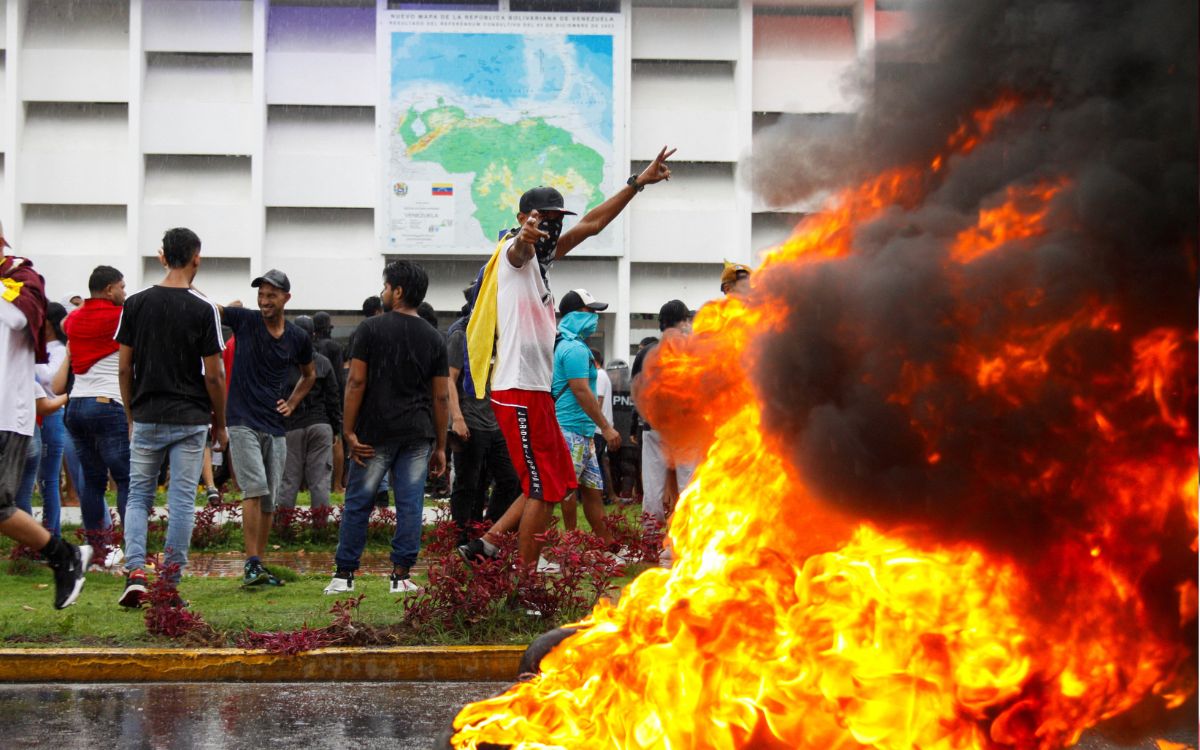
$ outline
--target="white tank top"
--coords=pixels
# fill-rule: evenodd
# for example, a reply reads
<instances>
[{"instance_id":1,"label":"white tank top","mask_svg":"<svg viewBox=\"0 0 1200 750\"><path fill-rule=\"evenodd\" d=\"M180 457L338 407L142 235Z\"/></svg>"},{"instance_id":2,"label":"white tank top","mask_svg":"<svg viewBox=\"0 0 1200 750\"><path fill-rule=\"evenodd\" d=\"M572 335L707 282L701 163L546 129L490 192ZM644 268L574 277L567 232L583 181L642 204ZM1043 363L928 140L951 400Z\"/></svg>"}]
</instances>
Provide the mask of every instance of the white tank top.
<instances>
[{"instance_id":1,"label":"white tank top","mask_svg":"<svg viewBox=\"0 0 1200 750\"><path fill-rule=\"evenodd\" d=\"M537 258L533 257L521 268L514 267L507 258L511 242L503 248L497 261L497 341L492 383L492 390L518 389L550 392L553 373L553 351L557 329L553 297L543 280Z\"/></svg>"}]
</instances>

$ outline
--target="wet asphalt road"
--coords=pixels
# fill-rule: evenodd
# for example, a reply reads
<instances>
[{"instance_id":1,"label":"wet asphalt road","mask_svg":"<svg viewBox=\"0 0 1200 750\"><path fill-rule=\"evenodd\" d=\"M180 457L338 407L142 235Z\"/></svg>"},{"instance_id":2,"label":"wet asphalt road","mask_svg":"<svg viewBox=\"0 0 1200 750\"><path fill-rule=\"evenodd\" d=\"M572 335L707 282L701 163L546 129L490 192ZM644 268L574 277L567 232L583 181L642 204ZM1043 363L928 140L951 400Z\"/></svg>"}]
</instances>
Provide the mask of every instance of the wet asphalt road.
<instances>
[{"instance_id":1,"label":"wet asphalt road","mask_svg":"<svg viewBox=\"0 0 1200 750\"><path fill-rule=\"evenodd\" d=\"M196 750L235 748L309 750L332 748L387 748L391 750L426 750L463 704L495 694L508 686L504 683L477 682L429 683L204 683L53 685L0 685L0 747L70 750L74 748ZM1144 727L1118 740L1110 733L1089 732L1076 747L1082 750L1158 750L1155 736L1197 748L1196 702L1157 722L1149 734Z\"/></svg>"},{"instance_id":2,"label":"wet asphalt road","mask_svg":"<svg viewBox=\"0 0 1200 750\"><path fill-rule=\"evenodd\" d=\"M508 685L501 683L244 683L41 685L0 685L0 748L49 748L53 750L150 748L168 750L213 750L231 748L318 750L337 748L387 748L391 750L426 750L463 704L498 693Z\"/></svg>"}]
</instances>

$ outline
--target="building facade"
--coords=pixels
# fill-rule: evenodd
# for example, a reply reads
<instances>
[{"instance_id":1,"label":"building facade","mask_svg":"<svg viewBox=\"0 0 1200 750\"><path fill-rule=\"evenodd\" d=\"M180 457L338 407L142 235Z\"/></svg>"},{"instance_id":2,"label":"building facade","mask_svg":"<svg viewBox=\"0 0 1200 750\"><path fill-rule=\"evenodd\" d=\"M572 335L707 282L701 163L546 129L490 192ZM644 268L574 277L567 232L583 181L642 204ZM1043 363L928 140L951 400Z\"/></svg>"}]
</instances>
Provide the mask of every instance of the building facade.
<instances>
[{"instance_id":1,"label":"building facade","mask_svg":"<svg viewBox=\"0 0 1200 750\"><path fill-rule=\"evenodd\" d=\"M266 268L281 267L293 281L292 311L332 311L342 326L351 325L364 297L379 292L384 253L380 212L380 130L387 126L378 104L377 15L390 9L618 13L628 40L618 68L625 81L623 162L635 174L664 144L676 147L672 181L645 189L610 230L618 237L603 253L582 249L552 271L556 293L582 285L612 304L600 327L607 355L619 358L656 329L653 318L663 301L678 297L694 308L719 295L718 280L723 259L753 263L759 251L782 240L811 206L771 206L752 195L744 163L761 131L782 119L843 117L855 107L843 84L858 62L868 60L877 39L900 28L903 12L869 0L772 0L443 0L437 3L378 0L8 0L0 15L0 83L0 217L17 252L34 258L46 277L51 299L86 293L86 278L96 264L116 265L135 289L161 275L156 255L164 229L188 225L205 243L198 287L216 300L252 299L248 281ZM429 300L448 322L462 302L461 292L492 248L484 246L448 254L413 254L431 273Z\"/></svg>"}]
</instances>

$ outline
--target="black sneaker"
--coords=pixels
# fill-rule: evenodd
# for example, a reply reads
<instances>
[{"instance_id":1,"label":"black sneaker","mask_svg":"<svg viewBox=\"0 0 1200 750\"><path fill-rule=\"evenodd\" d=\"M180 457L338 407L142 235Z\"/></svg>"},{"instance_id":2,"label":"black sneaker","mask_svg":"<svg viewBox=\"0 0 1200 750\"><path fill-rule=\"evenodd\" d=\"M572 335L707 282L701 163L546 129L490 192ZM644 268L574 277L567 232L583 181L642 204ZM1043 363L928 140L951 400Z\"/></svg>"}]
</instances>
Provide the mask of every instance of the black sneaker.
<instances>
[{"instance_id":1,"label":"black sneaker","mask_svg":"<svg viewBox=\"0 0 1200 750\"><path fill-rule=\"evenodd\" d=\"M120 606L128 608L139 608L145 600L148 592L146 575L143 569L136 569L127 574L125 589L117 601Z\"/></svg>"},{"instance_id":2,"label":"black sneaker","mask_svg":"<svg viewBox=\"0 0 1200 750\"><path fill-rule=\"evenodd\" d=\"M498 556L499 550L493 546L490 552L482 537L457 547L457 551L465 562L472 563L481 558L486 559L493 559Z\"/></svg>"},{"instance_id":3,"label":"black sneaker","mask_svg":"<svg viewBox=\"0 0 1200 750\"><path fill-rule=\"evenodd\" d=\"M55 593L54 608L62 609L75 603L85 583L85 573L92 556L92 548L88 545L77 546L68 544L70 554L65 562L51 563L55 580Z\"/></svg>"},{"instance_id":4,"label":"black sneaker","mask_svg":"<svg viewBox=\"0 0 1200 750\"><path fill-rule=\"evenodd\" d=\"M248 560L244 566L244 573L242 586L245 587L267 584L269 580L270 575L260 563Z\"/></svg>"}]
</instances>

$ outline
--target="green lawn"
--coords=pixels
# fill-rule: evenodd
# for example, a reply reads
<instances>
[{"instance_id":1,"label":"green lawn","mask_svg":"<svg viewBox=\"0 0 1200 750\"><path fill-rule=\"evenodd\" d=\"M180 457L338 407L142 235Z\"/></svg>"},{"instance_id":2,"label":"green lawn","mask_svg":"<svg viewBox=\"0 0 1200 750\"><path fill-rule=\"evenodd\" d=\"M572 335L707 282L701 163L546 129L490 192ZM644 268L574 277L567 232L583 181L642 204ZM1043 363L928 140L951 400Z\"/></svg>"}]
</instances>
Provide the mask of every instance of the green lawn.
<instances>
[{"instance_id":1,"label":"green lawn","mask_svg":"<svg viewBox=\"0 0 1200 750\"><path fill-rule=\"evenodd\" d=\"M76 605L61 611L52 609L53 578L46 566L26 561L8 562L12 542L0 537L0 614L0 647L99 646L133 646L182 647L186 643L147 634L142 610L126 610L116 603L125 583L123 577L98 572L88 573L86 587ZM331 622L330 608L337 598L324 596L322 590L329 580L329 574L298 575L285 569L281 574L289 582L284 586L243 590L237 578L184 577L178 591L213 628L225 634L230 645L245 628L261 631L296 630L306 625L319 628ZM393 627L396 645L450 645L528 643L532 638L561 623L547 621L516 611L474 626L467 632L443 632L433 627L419 633L401 626L402 612L399 598L388 593L388 576L362 574L356 578L355 595L366 594L354 620L378 628ZM614 582L618 590L649 566L643 564L628 567L624 577ZM312 552L333 552L335 544L299 544ZM372 538L368 551L387 552L386 540ZM240 527L222 548L240 550ZM614 507L609 512L634 517L636 508ZM426 583L425 573L414 570L414 579L420 586ZM578 513L581 529L590 528L582 512ZM73 529L63 535L74 539Z\"/></svg>"},{"instance_id":2,"label":"green lawn","mask_svg":"<svg viewBox=\"0 0 1200 750\"><path fill-rule=\"evenodd\" d=\"M123 577L91 572L78 603L62 611L52 607L53 580L49 570L38 564L33 571L22 574L0 574L0 647L71 647L78 646L185 647L180 641L148 635L144 621L144 610L128 610L116 604L123 587ZM233 637L248 627L260 631L295 630L303 626L320 627L331 623L330 607L338 599L321 593L330 576L306 575L281 587L242 589L236 579L184 577L179 589L193 611L200 613L209 624ZM396 645L451 645L522 644L560 623L545 622L516 612L502 624L480 629L467 638L433 630L423 633L398 630ZM387 575L364 575L355 578L355 595L365 594L354 620L377 627L400 625L402 605L388 591ZM633 570L617 584L623 586L634 577ZM425 584L423 574L413 574L417 584ZM637 573L647 566L636 566Z\"/></svg>"}]
</instances>

